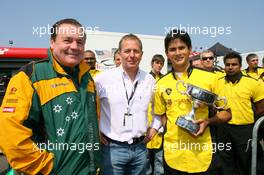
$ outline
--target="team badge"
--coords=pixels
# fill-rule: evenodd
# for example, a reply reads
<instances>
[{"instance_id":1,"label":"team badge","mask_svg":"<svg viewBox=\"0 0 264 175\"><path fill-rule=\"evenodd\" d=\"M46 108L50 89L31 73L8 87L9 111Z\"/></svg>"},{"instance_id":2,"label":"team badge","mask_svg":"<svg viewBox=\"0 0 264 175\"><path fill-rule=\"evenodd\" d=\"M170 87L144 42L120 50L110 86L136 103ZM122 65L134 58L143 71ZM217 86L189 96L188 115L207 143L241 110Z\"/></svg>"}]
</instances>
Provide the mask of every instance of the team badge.
<instances>
[{"instance_id":1,"label":"team badge","mask_svg":"<svg viewBox=\"0 0 264 175\"><path fill-rule=\"evenodd\" d=\"M168 88L164 91L166 91L167 95L170 95L172 91L172 89L170 88Z\"/></svg>"}]
</instances>

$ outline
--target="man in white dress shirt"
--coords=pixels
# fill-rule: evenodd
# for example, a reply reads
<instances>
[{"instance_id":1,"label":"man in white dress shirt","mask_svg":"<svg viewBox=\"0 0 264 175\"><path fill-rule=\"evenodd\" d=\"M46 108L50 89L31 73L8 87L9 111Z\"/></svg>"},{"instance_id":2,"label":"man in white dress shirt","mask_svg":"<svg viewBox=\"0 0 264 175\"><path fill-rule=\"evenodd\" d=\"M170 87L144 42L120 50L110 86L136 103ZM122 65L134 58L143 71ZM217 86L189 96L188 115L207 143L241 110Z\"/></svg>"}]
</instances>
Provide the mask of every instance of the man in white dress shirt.
<instances>
[{"instance_id":1,"label":"man in white dress shirt","mask_svg":"<svg viewBox=\"0 0 264 175\"><path fill-rule=\"evenodd\" d=\"M102 136L102 154L103 156L102 175L143 175L146 171L146 163L147 151L145 143L149 141L154 136L161 125L159 116L154 118L151 128L148 128L147 123L148 123L147 116L148 105L151 99L155 80L151 75L146 72L139 69L139 64L142 58L143 53L142 48L142 44L140 40L136 35L128 34L123 37L120 41L118 50L121 57L121 66L99 74L95 79L97 91L100 102L100 129Z\"/></svg>"}]
</instances>

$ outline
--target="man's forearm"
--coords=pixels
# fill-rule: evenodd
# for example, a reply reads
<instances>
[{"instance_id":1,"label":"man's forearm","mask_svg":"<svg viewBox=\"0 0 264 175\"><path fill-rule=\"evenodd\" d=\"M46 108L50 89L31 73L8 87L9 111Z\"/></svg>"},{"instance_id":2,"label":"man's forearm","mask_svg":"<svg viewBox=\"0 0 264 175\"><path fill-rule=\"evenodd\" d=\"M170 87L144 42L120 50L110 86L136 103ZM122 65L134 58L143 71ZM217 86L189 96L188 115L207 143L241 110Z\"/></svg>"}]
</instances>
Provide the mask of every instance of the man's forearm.
<instances>
[{"instance_id":1,"label":"man's forearm","mask_svg":"<svg viewBox=\"0 0 264 175\"><path fill-rule=\"evenodd\" d=\"M215 125L228 122L232 117L231 112L231 110L229 109L227 110L225 110L217 112L215 116L211 117L208 119L209 123L209 125Z\"/></svg>"}]
</instances>

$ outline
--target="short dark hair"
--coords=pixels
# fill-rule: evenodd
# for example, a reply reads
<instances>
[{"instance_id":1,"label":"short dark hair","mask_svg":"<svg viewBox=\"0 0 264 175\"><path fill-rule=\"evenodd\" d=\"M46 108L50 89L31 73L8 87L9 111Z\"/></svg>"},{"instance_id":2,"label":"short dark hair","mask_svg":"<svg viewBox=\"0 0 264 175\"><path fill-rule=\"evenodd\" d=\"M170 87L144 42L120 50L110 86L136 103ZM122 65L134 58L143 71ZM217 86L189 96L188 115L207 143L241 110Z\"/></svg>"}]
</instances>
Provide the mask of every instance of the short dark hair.
<instances>
[{"instance_id":1,"label":"short dark hair","mask_svg":"<svg viewBox=\"0 0 264 175\"><path fill-rule=\"evenodd\" d=\"M76 19L69 18L65 18L67 19L63 19L58 21L54 24L50 30L51 35L50 38L50 39L55 41L59 30L60 25L65 24L71 24L79 27L83 27L82 26ZM86 34L84 30L83 28L83 30L84 38L86 41Z\"/></svg>"},{"instance_id":2,"label":"short dark hair","mask_svg":"<svg viewBox=\"0 0 264 175\"><path fill-rule=\"evenodd\" d=\"M256 54L252 53L250 55L249 53L246 57L246 60L247 62L251 60L253 58L258 57Z\"/></svg>"},{"instance_id":3,"label":"short dark hair","mask_svg":"<svg viewBox=\"0 0 264 175\"><path fill-rule=\"evenodd\" d=\"M95 55L94 51L87 49L89 50L85 50L84 53L85 53L89 52L94 54Z\"/></svg>"},{"instance_id":4,"label":"short dark hair","mask_svg":"<svg viewBox=\"0 0 264 175\"><path fill-rule=\"evenodd\" d=\"M235 58L238 59L240 66L242 65L242 59L241 55L237 54L239 53L237 53L233 52L226 54L223 59L225 65L227 59L231 59Z\"/></svg>"},{"instance_id":5,"label":"short dark hair","mask_svg":"<svg viewBox=\"0 0 264 175\"><path fill-rule=\"evenodd\" d=\"M179 39L186 44L189 49L192 47L191 40L189 34L185 31L183 31L178 29L174 29L170 31L166 36L164 41L165 51L167 54L169 44L170 42L176 39Z\"/></svg>"},{"instance_id":6,"label":"short dark hair","mask_svg":"<svg viewBox=\"0 0 264 175\"><path fill-rule=\"evenodd\" d=\"M165 60L163 56L160 54L156 54L152 57L151 64L152 66L155 61L161 61L164 65Z\"/></svg>"},{"instance_id":7,"label":"short dark hair","mask_svg":"<svg viewBox=\"0 0 264 175\"><path fill-rule=\"evenodd\" d=\"M143 48L142 43L140 39L135 35L131 33L130 34L124 35L119 42L119 45L118 50L121 51L122 44L124 40L130 39L133 40L137 40L139 43L140 49L142 52Z\"/></svg>"}]
</instances>

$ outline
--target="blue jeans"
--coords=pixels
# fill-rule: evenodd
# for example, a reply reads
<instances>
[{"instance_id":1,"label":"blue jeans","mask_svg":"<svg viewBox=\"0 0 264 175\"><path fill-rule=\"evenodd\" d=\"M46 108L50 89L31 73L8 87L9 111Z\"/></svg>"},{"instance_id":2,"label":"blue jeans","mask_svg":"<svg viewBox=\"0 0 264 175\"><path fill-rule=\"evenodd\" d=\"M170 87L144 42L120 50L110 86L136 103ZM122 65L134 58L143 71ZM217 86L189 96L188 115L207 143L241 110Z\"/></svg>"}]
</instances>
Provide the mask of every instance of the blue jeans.
<instances>
[{"instance_id":1,"label":"blue jeans","mask_svg":"<svg viewBox=\"0 0 264 175\"><path fill-rule=\"evenodd\" d=\"M143 141L137 144L131 145L123 143L117 143L111 142L110 141L108 145L102 145L102 153L103 157L102 161L102 174L105 175L145 175L146 173L147 153L147 149Z\"/></svg>"},{"instance_id":2,"label":"blue jeans","mask_svg":"<svg viewBox=\"0 0 264 175\"><path fill-rule=\"evenodd\" d=\"M147 170L146 175L162 175L164 174L163 159L163 149L159 148L161 149L148 149L148 157Z\"/></svg>"}]
</instances>

